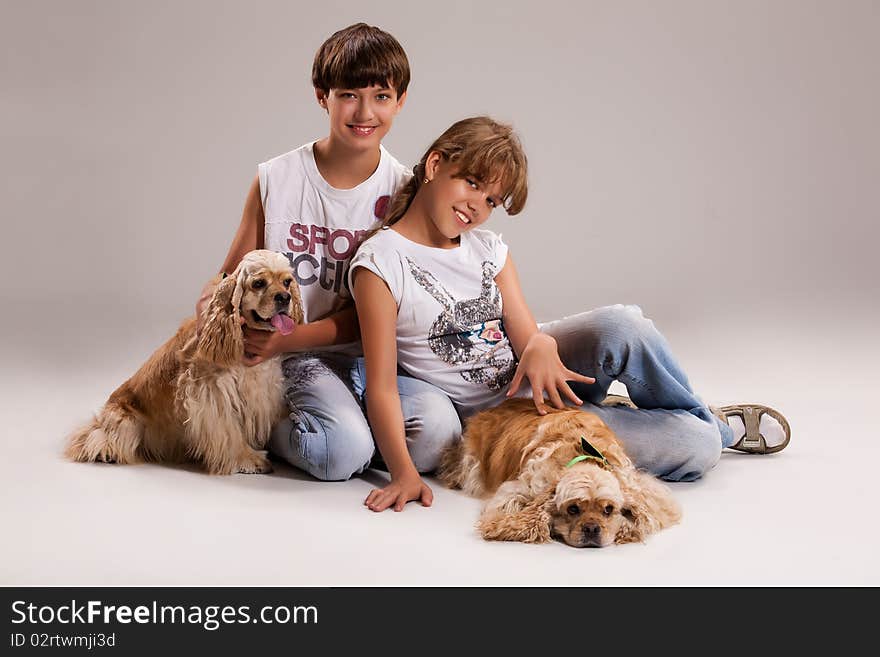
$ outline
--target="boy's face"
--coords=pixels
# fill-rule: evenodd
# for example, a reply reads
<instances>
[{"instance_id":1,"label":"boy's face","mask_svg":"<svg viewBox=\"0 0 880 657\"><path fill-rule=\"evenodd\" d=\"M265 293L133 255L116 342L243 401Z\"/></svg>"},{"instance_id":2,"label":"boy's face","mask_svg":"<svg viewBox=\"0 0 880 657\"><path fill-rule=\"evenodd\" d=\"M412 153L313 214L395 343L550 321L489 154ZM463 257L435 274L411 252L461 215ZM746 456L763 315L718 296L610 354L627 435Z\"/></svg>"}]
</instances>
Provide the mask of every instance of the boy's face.
<instances>
[{"instance_id":1,"label":"boy's face","mask_svg":"<svg viewBox=\"0 0 880 657\"><path fill-rule=\"evenodd\" d=\"M316 96L319 103L329 114L331 138L354 150L377 150L380 143L390 129L395 117L403 106L406 98L406 91L398 98L396 91L392 88L377 85L354 89L331 89L328 93L316 88Z\"/></svg>"}]
</instances>

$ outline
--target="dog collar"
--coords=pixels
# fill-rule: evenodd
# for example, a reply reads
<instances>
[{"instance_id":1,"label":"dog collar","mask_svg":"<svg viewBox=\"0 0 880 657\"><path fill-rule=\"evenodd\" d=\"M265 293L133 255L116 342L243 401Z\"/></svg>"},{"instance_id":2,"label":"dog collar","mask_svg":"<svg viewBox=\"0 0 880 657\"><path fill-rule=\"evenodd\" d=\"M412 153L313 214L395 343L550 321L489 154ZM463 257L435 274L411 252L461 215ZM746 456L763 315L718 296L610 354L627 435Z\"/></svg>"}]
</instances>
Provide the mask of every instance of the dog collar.
<instances>
[{"instance_id":1,"label":"dog collar","mask_svg":"<svg viewBox=\"0 0 880 657\"><path fill-rule=\"evenodd\" d=\"M567 463L565 467L567 468L571 467L577 463L587 460L594 460L604 467L610 469L610 465L603 453L586 440L585 437L581 436L581 447L585 453L577 456Z\"/></svg>"}]
</instances>

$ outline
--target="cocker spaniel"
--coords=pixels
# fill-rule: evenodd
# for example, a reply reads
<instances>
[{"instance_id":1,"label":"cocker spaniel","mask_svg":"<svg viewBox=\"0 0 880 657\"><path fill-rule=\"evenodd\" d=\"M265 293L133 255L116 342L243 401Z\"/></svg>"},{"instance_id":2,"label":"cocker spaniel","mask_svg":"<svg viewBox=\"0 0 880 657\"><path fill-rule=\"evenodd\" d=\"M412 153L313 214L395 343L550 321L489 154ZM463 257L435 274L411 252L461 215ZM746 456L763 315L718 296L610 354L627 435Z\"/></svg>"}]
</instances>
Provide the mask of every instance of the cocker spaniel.
<instances>
[{"instance_id":1,"label":"cocker spaniel","mask_svg":"<svg viewBox=\"0 0 880 657\"><path fill-rule=\"evenodd\" d=\"M279 356L250 367L243 365L242 317L248 328L289 333L303 317L299 290L286 256L265 249L247 253L233 273L221 280L203 315L203 326L197 336L195 317L186 320L173 337L152 354L139 370L113 393L94 419L68 436L66 455L73 460L114 462L124 464L146 461L166 462L197 461L211 474L255 473L272 471L264 449L272 427L287 412L282 393L282 378Z\"/></svg>"},{"instance_id":2,"label":"cocker spaniel","mask_svg":"<svg viewBox=\"0 0 880 657\"><path fill-rule=\"evenodd\" d=\"M547 415L538 415L531 399L512 399L472 416L468 422L461 441L445 451L439 474L444 483L478 497L489 498L477 525L484 539L530 542L547 542L556 537L573 547L598 547L646 540L647 536L680 521L681 513L667 486L651 475L636 469L612 431L596 415L576 408L558 409L547 407Z\"/></svg>"}]
</instances>

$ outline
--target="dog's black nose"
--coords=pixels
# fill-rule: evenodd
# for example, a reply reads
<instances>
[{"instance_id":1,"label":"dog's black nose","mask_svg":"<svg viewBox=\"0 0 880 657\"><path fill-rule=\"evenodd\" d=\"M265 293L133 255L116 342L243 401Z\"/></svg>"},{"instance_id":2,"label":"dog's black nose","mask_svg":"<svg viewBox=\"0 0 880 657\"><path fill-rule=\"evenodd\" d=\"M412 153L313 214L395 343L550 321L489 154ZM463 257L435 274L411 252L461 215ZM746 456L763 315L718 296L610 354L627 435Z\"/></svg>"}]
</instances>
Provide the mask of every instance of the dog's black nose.
<instances>
[{"instance_id":1,"label":"dog's black nose","mask_svg":"<svg viewBox=\"0 0 880 657\"><path fill-rule=\"evenodd\" d=\"M583 526L582 530L586 538L598 538L600 533L601 529L598 524L590 523Z\"/></svg>"},{"instance_id":2,"label":"dog's black nose","mask_svg":"<svg viewBox=\"0 0 880 657\"><path fill-rule=\"evenodd\" d=\"M290 302L291 296L289 293L283 292L285 293L279 293L274 296L274 300L278 306L282 306L286 305Z\"/></svg>"},{"instance_id":3,"label":"dog's black nose","mask_svg":"<svg viewBox=\"0 0 880 657\"><path fill-rule=\"evenodd\" d=\"M581 547L601 547L601 529L599 525L594 523L590 523L583 525L582 530L583 538Z\"/></svg>"}]
</instances>

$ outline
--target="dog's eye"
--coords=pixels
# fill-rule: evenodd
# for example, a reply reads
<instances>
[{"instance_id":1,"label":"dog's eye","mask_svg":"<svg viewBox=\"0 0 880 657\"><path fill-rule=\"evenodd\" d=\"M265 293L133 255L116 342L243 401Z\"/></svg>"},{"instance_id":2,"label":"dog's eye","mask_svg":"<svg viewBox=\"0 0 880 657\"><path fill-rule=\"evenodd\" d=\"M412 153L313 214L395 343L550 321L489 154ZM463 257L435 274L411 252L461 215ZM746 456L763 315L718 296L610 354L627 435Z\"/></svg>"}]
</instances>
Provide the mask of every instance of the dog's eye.
<instances>
[{"instance_id":1,"label":"dog's eye","mask_svg":"<svg viewBox=\"0 0 880 657\"><path fill-rule=\"evenodd\" d=\"M614 509L613 505L608 504L604 507L603 511L604 515L609 516L613 513Z\"/></svg>"},{"instance_id":2,"label":"dog's eye","mask_svg":"<svg viewBox=\"0 0 880 657\"><path fill-rule=\"evenodd\" d=\"M283 281L283 286L288 289L292 282L292 279L288 278Z\"/></svg>"},{"instance_id":3,"label":"dog's eye","mask_svg":"<svg viewBox=\"0 0 880 657\"><path fill-rule=\"evenodd\" d=\"M254 281L253 280L252 287L255 289L260 289L266 286L266 281L262 279L258 279Z\"/></svg>"},{"instance_id":4,"label":"dog's eye","mask_svg":"<svg viewBox=\"0 0 880 657\"><path fill-rule=\"evenodd\" d=\"M567 513L572 516L580 514L580 509L578 505L576 504L572 504L567 507Z\"/></svg>"}]
</instances>

